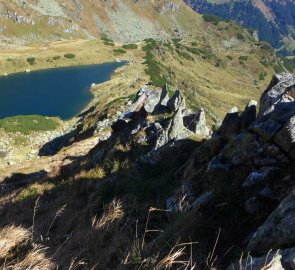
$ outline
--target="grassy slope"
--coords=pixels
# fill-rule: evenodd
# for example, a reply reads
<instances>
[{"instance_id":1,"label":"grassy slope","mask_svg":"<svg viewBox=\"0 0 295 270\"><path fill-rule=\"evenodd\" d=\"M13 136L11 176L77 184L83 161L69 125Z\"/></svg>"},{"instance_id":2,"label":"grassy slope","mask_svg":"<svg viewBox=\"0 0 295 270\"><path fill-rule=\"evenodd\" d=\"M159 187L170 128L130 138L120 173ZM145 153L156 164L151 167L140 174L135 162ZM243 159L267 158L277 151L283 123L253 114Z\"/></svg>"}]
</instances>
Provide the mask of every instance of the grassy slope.
<instances>
[{"instance_id":1,"label":"grassy slope","mask_svg":"<svg viewBox=\"0 0 295 270\"><path fill-rule=\"evenodd\" d=\"M36 115L32 115L30 116L18 116L1 119L0 120L0 128L2 128L7 132L18 132L26 134L33 132L52 130L56 129L57 128L59 124L59 120L55 118L44 117L42 116Z\"/></svg>"}]
</instances>

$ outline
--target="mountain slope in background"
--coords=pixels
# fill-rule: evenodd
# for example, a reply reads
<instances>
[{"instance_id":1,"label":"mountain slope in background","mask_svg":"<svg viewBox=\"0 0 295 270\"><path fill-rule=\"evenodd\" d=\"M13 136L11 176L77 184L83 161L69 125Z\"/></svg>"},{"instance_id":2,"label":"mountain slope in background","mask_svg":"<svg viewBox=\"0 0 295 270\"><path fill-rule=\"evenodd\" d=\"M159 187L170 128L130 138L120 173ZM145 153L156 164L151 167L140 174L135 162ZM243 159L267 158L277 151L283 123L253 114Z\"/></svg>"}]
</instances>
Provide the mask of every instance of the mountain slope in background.
<instances>
[{"instance_id":1,"label":"mountain slope in background","mask_svg":"<svg viewBox=\"0 0 295 270\"><path fill-rule=\"evenodd\" d=\"M233 19L238 21L245 27L258 30L258 34L260 39L268 42L275 47L279 49L280 53L284 55L294 55L295 51L295 2L292 0L220 0L185 0L192 8L201 13L206 14L216 15L225 19Z\"/></svg>"},{"instance_id":2,"label":"mountain slope in background","mask_svg":"<svg viewBox=\"0 0 295 270\"><path fill-rule=\"evenodd\" d=\"M44 0L25 0L27 1L14 0L10 1L0 0L0 40L12 43L28 43L42 40L55 40L63 38L94 38L99 36L103 33L112 37L115 41L124 42L133 42L140 41L146 38L165 39L172 33L176 32L180 34L183 30L179 21L182 12L190 12L184 3L178 0L168 1L147 1L143 0L137 1L124 1L120 0L108 1L92 1L82 0L78 1Z\"/></svg>"}]
</instances>

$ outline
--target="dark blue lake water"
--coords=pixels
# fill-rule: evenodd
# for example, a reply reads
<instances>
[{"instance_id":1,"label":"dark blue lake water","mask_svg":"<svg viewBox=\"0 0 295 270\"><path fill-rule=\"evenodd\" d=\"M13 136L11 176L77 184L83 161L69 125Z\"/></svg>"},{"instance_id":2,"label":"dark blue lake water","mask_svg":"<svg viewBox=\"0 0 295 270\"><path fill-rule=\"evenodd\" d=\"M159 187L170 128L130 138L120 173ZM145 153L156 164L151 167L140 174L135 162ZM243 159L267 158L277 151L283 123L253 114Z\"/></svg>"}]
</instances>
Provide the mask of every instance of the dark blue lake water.
<instances>
[{"instance_id":1,"label":"dark blue lake water","mask_svg":"<svg viewBox=\"0 0 295 270\"><path fill-rule=\"evenodd\" d=\"M90 102L93 97L90 91L90 87L92 83L101 83L109 80L112 74L116 68L123 66L127 62L113 63L109 63L87 66L70 67L36 71L29 73L21 73L10 75L6 77L0 77L0 118L19 115L33 115L58 116L64 119L68 119L76 115Z\"/></svg>"}]
</instances>

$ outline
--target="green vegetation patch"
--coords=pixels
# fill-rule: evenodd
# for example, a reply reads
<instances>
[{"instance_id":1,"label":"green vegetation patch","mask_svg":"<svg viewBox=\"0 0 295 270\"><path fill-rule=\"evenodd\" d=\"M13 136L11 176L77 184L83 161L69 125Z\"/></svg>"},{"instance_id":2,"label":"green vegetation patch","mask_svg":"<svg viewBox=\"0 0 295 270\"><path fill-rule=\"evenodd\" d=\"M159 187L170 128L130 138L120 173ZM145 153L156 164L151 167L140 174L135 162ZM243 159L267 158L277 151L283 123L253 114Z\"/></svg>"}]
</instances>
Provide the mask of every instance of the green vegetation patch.
<instances>
[{"instance_id":1,"label":"green vegetation patch","mask_svg":"<svg viewBox=\"0 0 295 270\"><path fill-rule=\"evenodd\" d=\"M111 46L115 46L114 42L107 34L103 34L101 37L101 39L104 43L106 45Z\"/></svg>"},{"instance_id":2,"label":"green vegetation patch","mask_svg":"<svg viewBox=\"0 0 295 270\"><path fill-rule=\"evenodd\" d=\"M28 59L27 57L27 61L30 65L34 65L36 60L36 58L34 57L29 57Z\"/></svg>"},{"instance_id":3,"label":"green vegetation patch","mask_svg":"<svg viewBox=\"0 0 295 270\"><path fill-rule=\"evenodd\" d=\"M225 20L217 16L213 15L205 15L207 14L203 15L203 18L205 22L213 23L214 25L218 25L219 23L220 22L225 21Z\"/></svg>"},{"instance_id":4,"label":"green vegetation patch","mask_svg":"<svg viewBox=\"0 0 295 270\"><path fill-rule=\"evenodd\" d=\"M136 94L131 94L131 96L130 94L128 98L133 102L136 100L137 96Z\"/></svg>"},{"instance_id":5,"label":"green vegetation patch","mask_svg":"<svg viewBox=\"0 0 295 270\"><path fill-rule=\"evenodd\" d=\"M151 83L156 86L161 87L163 87L166 83L166 81L161 74L161 64L157 61L156 60L153 54L152 50L156 48L158 45L156 41L152 39L146 39L146 46L143 47L143 49L146 53L145 60L145 64L147 65L147 69L145 70L146 74L150 76Z\"/></svg>"},{"instance_id":6,"label":"green vegetation patch","mask_svg":"<svg viewBox=\"0 0 295 270\"><path fill-rule=\"evenodd\" d=\"M118 49L114 49L113 52L117 54L126 54L126 51L120 48Z\"/></svg>"},{"instance_id":7,"label":"green vegetation patch","mask_svg":"<svg viewBox=\"0 0 295 270\"><path fill-rule=\"evenodd\" d=\"M138 45L136 44L126 44L121 47L124 49L137 49L138 47Z\"/></svg>"},{"instance_id":8,"label":"green vegetation patch","mask_svg":"<svg viewBox=\"0 0 295 270\"><path fill-rule=\"evenodd\" d=\"M247 61L248 60L248 56L240 56L239 59L241 61Z\"/></svg>"},{"instance_id":9,"label":"green vegetation patch","mask_svg":"<svg viewBox=\"0 0 295 270\"><path fill-rule=\"evenodd\" d=\"M198 55L200 54L200 50L198 48L190 47L185 47L188 52Z\"/></svg>"},{"instance_id":10,"label":"green vegetation patch","mask_svg":"<svg viewBox=\"0 0 295 270\"><path fill-rule=\"evenodd\" d=\"M273 68L276 74L277 72L277 74L280 73L285 72L285 70L281 63L277 63L273 65Z\"/></svg>"},{"instance_id":11,"label":"green vegetation patch","mask_svg":"<svg viewBox=\"0 0 295 270\"><path fill-rule=\"evenodd\" d=\"M63 56L68 59L72 59L76 57L76 55L72 53L68 53Z\"/></svg>"},{"instance_id":12,"label":"green vegetation patch","mask_svg":"<svg viewBox=\"0 0 295 270\"><path fill-rule=\"evenodd\" d=\"M189 53L182 51L178 49L176 51L179 56L185 59L190 61L194 61L194 59Z\"/></svg>"},{"instance_id":13,"label":"green vegetation patch","mask_svg":"<svg viewBox=\"0 0 295 270\"><path fill-rule=\"evenodd\" d=\"M266 75L267 77L267 72L265 71L263 71L259 73L259 80L265 80Z\"/></svg>"},{"instance_id":14,"label":"green vegetation patch","mask_svg":"<svg viewBox=\"0 0 295 270\"><path fill-rule=\"evenodd\" d=\"M36 115L32 115L28 116L17 116L0 119L0 128L2 128L7 132L19 132L24 134L28 134L32 132L43 131L53 130L57 128L59 126L59 122L56 118L52 118Z\"/></svg>"},{"instance_id":15,"label":"green vegetation patch","mask_svg":"<svg viewBox=\"0 0 295 270\"><path fill-rule=\"evenodd\" d=\"M54 186L53 184L49 182L46 182L41 184L37 183L32 185L22 190L18 195L16 199L18 200L16 201L22 201L26 200L33 199L44 194L44 193L48 192L54 188Z\"/></svg>"},{"instance_id":16,"label":"green vegetation patch","mask_svg":"<svg viewBox=\"0 0 295 270\"><path fill-rule=\"evenodd\" d=\"M295 69L295 63L289 59L287 58L283 58L283 63L284 67L290 72L293 73Z\"/></svg>"},{"instance_id":17,"label":"green vegetation patch","mask_svg":"<svg viewBox=\"0 0 295 270\"><path fill-rule=\"evenodd\" d=\"M241 40L245 40L245 36L241 33L237 33L237 39Z\"/></svg>"}]
</instances>

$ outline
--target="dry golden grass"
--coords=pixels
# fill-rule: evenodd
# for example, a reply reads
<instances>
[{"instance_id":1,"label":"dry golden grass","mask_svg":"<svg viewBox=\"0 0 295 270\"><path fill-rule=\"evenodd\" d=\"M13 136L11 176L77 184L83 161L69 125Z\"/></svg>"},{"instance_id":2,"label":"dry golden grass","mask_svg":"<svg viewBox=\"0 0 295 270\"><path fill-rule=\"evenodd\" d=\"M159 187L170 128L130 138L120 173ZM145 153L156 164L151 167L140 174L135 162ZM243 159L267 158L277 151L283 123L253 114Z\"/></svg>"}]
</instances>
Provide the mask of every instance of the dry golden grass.
<instances>
[{"instance_id":1,"label":"dry golden grass","mask_svg":"<svg viewBox=\"0 0 295 270\"><path fill-rule=\"evenodd\" d=\"M10 225L0 230L0 259L4 259L9 255L12 250L21 244L29 240L30 234L30 232L22 227L13 225Z\"/></svg>"},{"instance_id":2,"label":"dry golden grass","mask_svg":"<svg viewBox=\"0 0 295 270\"><path fill-rule=\"evenodd\" d=\"M28 252L24 259L21 260L14 263L11 263L7 265L2 266L1 270L51 270L56 269L56 266L54 262L47 257L46 252L46 248L40 245L35 246L32 250Z\"/></svg>"},{"instance_id":3,"label":"dry golden grass","mask_svg":"<svg viewBox=\"0 0 295 270\"><path fill-rule=\"evenodd\" d=\"M124 214L123 206L121 201L115 198L110 204L105 207L103 215L98 219L99 218L95 217L92 220L92 227L95 229L108 229L112 223L113 224L116 221L118 221L123 218Z\"/></svg>"}]
</instances>

